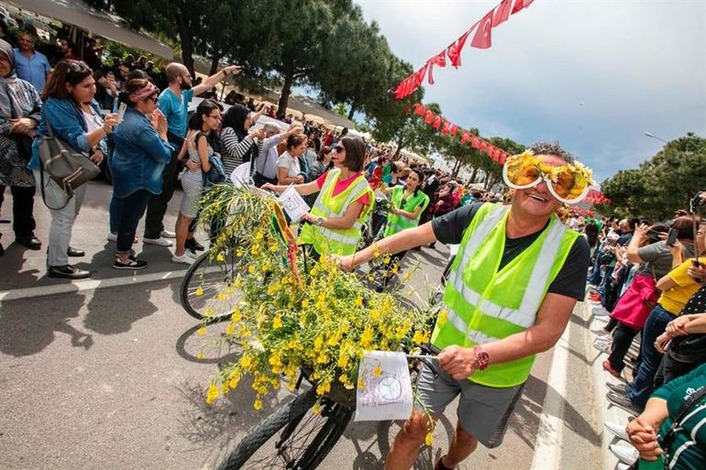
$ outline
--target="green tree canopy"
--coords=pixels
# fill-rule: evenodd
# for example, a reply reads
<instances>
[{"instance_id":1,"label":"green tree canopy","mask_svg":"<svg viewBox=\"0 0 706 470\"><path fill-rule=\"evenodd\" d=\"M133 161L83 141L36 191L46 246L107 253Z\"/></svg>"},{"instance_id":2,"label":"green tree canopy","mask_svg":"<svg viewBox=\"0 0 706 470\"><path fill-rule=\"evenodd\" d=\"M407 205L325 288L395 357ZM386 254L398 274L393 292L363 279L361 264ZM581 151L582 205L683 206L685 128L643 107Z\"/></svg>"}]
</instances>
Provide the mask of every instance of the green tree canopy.
<instances>
[{"instance_id":1,"label":"green tree canopy","mask_svg":"<svg viewBox=\"0 0 706 470\"><path fill-rule=\"evenodd\" d=\"M670 142L654 157L640 165L638 169L620 171L614 176L603 182L601 189L604 195L611 200L613 211L620 216L639 216L654 221L666 220L672 217L676 209L688 207L688 200L699 191L706 189L706 139L692 134L688 135Z\"/></svg>"}]
</instances>

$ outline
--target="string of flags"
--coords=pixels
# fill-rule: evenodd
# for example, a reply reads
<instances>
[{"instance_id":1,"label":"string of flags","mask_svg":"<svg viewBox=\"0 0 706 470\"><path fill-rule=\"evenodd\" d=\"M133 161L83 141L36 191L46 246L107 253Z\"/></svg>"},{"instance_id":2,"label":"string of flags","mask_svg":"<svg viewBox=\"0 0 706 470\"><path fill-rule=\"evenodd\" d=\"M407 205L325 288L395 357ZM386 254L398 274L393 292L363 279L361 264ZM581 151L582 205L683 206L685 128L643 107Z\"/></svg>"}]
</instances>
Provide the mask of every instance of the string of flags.
<instances>
[{"instance_id":1,"label":"string of flags","mask_svg":"<svg viewBox=\"0 0 706 470\"><path fill-rule=\"evenodd\" d=\"M462 144L469 144L474 148L486 154L494 161L502 165L510 154L479 137L461 128L455 124L447 120L440 115L426 108L420 103L416 103L413 110L415 114L423 118L424 122L432 127L436 130L441 130L442 135L460 136L460 140Z\"/></svg>"},{"instance_id":2,"label":"string of flags","mask_svg":"<svg viewBox=\"0 0 706 470\"><path fill-rule=\"evenodd\" d=\"M426 61L422 67L399 83L394 91L395 98L400 100L412 94L426 79L430 85L434 84L433 70L435 66L443 69L449 63L455 68L459 68L461 64L461 52L471 34L475 31L470 43L470 47L481 49L489 49L492 44L492 30L509 19L513 15L528 7L534 0L503 0L482 18L474 24L456 40L443 50Z\"/></svg>"}]
</instances>

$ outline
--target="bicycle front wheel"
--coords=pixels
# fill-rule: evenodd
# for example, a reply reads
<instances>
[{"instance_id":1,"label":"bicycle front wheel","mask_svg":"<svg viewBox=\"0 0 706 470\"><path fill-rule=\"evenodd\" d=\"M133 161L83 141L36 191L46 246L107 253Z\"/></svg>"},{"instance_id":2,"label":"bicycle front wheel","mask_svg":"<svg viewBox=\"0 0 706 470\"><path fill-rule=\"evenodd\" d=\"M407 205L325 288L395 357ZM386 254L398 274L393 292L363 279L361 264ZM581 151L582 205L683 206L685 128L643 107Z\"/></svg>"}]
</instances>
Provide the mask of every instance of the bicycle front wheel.
<instances>
[{"instance_id":1,"label":"bicycle front wheel","mask_svg":"<svg viewBox=\"0 0 706 470\"><path fill-rule=\"evenodd\" d=\"M241 258L237 256L233 250L227 249L219 253L212 253L208 251L199 256L195 262L190 266L183 278L180 291L181 304L189 315L199 320L208 319L215 322L228 319L242 295L241 291L232 285L237 275Z\"/></svg>"},{"instance_id":2,"label":"bicycle front wheel","mask_svg":"<svg viewBox=\"0 0 706 470\"><path fill-rule=\"evenodd\" d=\"M309 470L315 469L323 460L340 438L352 417L353 410L327 399L323 400L319 413L313 413L311 409L316 401L315 389L310 389L291 402L281 407L263 421L249 430L245 438L233 448L224 451L215 468L219 470L234 470L243 468L250 470L266 470L286 469Z\"/></svg>"}]
</instances>

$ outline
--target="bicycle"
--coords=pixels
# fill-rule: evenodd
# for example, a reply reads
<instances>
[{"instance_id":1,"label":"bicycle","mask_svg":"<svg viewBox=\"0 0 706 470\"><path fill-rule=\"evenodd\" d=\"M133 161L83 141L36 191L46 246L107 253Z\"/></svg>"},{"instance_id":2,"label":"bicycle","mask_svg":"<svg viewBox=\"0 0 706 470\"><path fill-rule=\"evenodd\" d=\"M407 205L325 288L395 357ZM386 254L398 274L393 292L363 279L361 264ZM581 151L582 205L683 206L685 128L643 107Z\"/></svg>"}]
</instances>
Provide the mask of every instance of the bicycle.
<instances>
[{"instance_id":1,"label":"bicycle","mask_svg":"<svg viewBox=\"0 0 706 470\"><path fill-rule=\"evenodd\" d=\"M231 309L227 308L229 302L214 302L215 299L222 300L230 300L239 294L236 287L231 294L224 294L229 289L224 289L232 285L238 274L238 269L242 256L230 249L226 249L215 254L210 250L200 255L197 259L188 269L182 280L180 288L180 298L182 306L188 314L198 320L208 319L214 322L224 321L230 317Z\"/></svg>"},{"instance_id":2,"label":"bicycle","mask_svg":"<svg viewBox=\"0 0 706 470\"><path fill-rule=\"evenodd\" d=\"M312 411L317 399L315 388L311 387L291 401L278 408L262 421L249 429L243 439L222 449L214 459L216 465L205 467L218 470L257 469L282 469L313 470L325 459L341 437L352 419L355 408L355 397L345 391L335 389L320 401L318 414ZM407 356L415 361L412 370L414 377L411 382L415 383L419 368L419 362L429 364L426 356ZM422 346L423 354L435 354L439 352L427 346ZM299 389L306 374L302 372L296 388Z\"/></svg>"}]
</instances>

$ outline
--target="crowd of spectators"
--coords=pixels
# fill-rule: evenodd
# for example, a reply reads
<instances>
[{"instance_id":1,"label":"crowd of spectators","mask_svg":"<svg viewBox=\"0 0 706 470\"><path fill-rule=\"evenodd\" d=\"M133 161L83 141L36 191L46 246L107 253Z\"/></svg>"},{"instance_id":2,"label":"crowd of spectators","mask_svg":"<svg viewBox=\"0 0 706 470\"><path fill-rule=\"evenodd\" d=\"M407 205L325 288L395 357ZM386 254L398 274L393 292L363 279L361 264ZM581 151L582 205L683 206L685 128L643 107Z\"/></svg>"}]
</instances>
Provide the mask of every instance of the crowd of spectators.
<instances>
[{"instance_id":1,"label":"crowd of spectators","mask_svg":"<svg viewBox=\"0 0 706 470\"><path fill-rule=\"evenodd\" d=\"M585 233L599 233L593 245L593 267L588 279L589 300L594 304L592 312L601 327L595 329L594 347L608 356L601 364L606 373L620 381L606 381L608 403L628 412L632 417L624 422L606 421L604 426L620 440L609 446L620 462L619 468L627 468L642 458L652 461L660 455L666 456L670 468L702 468L705 464L703 425L706 421L702 396L692 404L694 409L679 422L675 439L665 440L668 430L691 394L706 386L706 355L686 357L670 350L670 341L680 337L695 337L706 332L706 241L706 224L698 214L682 209L676 212L672 220L654 221L632 218L572 219L578 230L582 226Z\"/></svg>"}]
</instances>

